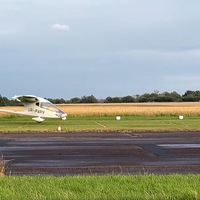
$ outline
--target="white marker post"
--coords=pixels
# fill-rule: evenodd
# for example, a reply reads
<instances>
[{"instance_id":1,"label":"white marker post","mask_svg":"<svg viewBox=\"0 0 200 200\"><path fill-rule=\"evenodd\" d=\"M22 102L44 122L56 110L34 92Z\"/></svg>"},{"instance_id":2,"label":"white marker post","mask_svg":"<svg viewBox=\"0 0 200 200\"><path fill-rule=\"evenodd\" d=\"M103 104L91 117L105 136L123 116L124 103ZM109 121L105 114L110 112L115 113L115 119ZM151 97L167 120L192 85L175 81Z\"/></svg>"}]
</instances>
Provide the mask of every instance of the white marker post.
<instances>
[{"instance_id":1,"label":"white marker post","mask_svg":"<svg viewBox=\"0 0 200 200\"><path fill-rule=\"evenodd\" d=\"M60 132L61 131L61 127L62 126L58 125L58 129L56 129Z\"/></svg>"},{"instance_id":2,"label":"white marker post","mask_svg":"<svg viewBox=\"0 0 200 200\"><path fill-rule=\"evenodd\" d=\"M116 116L116 120L119 120L117 121L121 120L121 116Z\"/></svg>"},{"instance_id":3,"label":"white marker post","mask_svg":"<svg viewBox=\"0 0 200 200\"><path fill-rule=\"evenodd\" d=\"M179 119L183 120L181 119L185 118L181 115L179 117Z\"/></svg>"}]
</instances>

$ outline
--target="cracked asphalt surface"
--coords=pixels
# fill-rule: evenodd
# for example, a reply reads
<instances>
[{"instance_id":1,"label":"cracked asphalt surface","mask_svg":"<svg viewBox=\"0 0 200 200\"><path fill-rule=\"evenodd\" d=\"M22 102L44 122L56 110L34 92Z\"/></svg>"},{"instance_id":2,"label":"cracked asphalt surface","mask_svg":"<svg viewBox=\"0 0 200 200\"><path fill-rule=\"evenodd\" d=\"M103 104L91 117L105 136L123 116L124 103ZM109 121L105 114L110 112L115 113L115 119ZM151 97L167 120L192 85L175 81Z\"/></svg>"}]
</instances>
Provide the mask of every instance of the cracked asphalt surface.
<instances>
[{"instance_id":1,"label":"cracked asphalt surface","mask_svg":"<svg viewBox=\"0 0 200 200\"><path fill-rule=\"evenodd\" d=\"M100 174L136 174L153 173L158 174L181 173L200 173L200 132L156 132L126 133L112 132L100 133L96 132L90 133L71 133L60 132L56 133L0 133L0 153L7 163L5 173L11 175L56 175L54 176L71 175Z\"/></svg>"}]
</instances>

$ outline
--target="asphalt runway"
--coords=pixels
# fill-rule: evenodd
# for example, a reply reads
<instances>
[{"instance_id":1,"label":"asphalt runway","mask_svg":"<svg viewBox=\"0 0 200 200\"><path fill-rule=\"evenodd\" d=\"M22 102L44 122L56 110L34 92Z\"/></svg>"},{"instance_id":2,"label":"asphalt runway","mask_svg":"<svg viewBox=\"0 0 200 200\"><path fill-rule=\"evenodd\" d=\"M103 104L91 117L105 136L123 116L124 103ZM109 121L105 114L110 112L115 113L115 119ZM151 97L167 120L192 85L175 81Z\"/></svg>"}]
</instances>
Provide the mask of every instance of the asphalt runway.
<instances>
[{"instance_id":1,"label":"asphalt runway","mask_svg":"<svg viewBox=\"0 0 200 200\"><path fill-rule=\"evenodd\" d=\"M30 133L26 134L22 133L0 133L0 154L6 162L6 174L15 175L57 175L55 176L70 175L101 174L136 174L153 173L158 174L181 173L200 173L200 132L192 132L146 133L108 133L69 133L60 132L56 133Z\"/></svg>"}]
</instances>

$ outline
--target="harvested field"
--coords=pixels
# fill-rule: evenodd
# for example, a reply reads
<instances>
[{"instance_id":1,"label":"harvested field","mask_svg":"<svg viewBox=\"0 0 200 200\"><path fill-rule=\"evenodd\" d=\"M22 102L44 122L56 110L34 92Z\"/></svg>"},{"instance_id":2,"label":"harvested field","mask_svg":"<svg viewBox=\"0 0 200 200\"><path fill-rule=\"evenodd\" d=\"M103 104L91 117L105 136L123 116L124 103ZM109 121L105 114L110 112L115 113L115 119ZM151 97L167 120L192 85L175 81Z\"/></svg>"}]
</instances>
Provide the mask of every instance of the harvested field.
<instances>
[{"instance_id":1,"label":"harvested field","mask_svg":"<svg viewBox=\"0 0 200 200\"><path fill-rule=\"evenodd\" d=\"M12 110L17 111L23 111L24 109L24 107L22 106L7 106L5 107L0 107L0 109ZM0 116L4 116L11 115L9 113L0 112Z\"/></svg>"},{"instance_id":2,"label":"harvested field","mask_svg":"<svg viewBox=\"0 0 200 200\"><path fill-rule=\"evenodd\" d=\"M119 114L124 115L145 115L149 116L154 115L184 115L191 116L200 115L200 102L182 102L176 103L172 102L174 103L135 103L105 104L107 103L101 104L70 104L56 105L65 112L70 115L77 116L92 116L111 115L115 115ZM2 109L19 110L23 110L23 107L1 107ZM6 113L0 113L0 116L5 115L9 115Z\"/></svg>"},{"instance_id":3,"label":"harvested field","mask_svg":"<svg viewBox=\"0 0 200 200\"><path fill-rule=\"evenodd\" d=\"M59 105L57 106L70 115L84 116L85 115L106 115L104 114L111 115L123 114L126 115L149 115L147 116L154 115L186 115L190 116L195 115L200 115L200 102L188 103L184 103L180 102L182 103L141 103L111 104L75 104Z\"/></svg>"}]
</instances>

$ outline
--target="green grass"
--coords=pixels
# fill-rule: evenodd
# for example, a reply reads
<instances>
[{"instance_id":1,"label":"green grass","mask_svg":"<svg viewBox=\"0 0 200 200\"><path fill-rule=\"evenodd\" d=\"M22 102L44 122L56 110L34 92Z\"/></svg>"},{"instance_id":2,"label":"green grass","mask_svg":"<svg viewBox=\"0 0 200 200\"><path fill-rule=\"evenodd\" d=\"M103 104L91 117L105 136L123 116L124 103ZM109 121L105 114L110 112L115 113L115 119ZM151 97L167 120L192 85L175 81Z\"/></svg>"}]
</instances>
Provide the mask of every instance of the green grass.
<instances>
[{"instance_id":1,"label":"green grass","mask_svg":"<svg viewBox=\"0 0 200 200\"><path fill-rule=\"evenodd\" d=\"M111 175L105 176L80 176L58 177L49 176L43 177L30 177L26 176L22 177L9 176L0 178L0 199L11 200L26 200L24 199L35 200L56 200L60 199L77 200L126 200L146 200L173 200L180 199L184 200L189 199L200 199L200 175L153 175L119 175L115 176Z\"/></svg>"},{"instance_id":2,"label":"green grass","mask_svg":"<svg viewBox=\"0 0 200 200\"><path fill-rule=\"evenodd\" d=\"M38 123L34 121L29 117L14 116L0 117L0 132L14 131L18 132L41 131L56 131L59 124L61 125L63 131L150 131L177 131L192 130L190 131L196 130L200 130L200 116L185 116L183 120L179 120L177 116L143 116L126 115L122 116L119 122L114 118L117 116L86 116L82 117L78 116L68 116L67 120L63 121L60 119L46 119L43 123Z\"/></svg>"}]
</instances>

